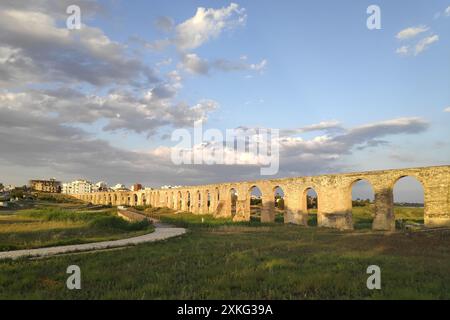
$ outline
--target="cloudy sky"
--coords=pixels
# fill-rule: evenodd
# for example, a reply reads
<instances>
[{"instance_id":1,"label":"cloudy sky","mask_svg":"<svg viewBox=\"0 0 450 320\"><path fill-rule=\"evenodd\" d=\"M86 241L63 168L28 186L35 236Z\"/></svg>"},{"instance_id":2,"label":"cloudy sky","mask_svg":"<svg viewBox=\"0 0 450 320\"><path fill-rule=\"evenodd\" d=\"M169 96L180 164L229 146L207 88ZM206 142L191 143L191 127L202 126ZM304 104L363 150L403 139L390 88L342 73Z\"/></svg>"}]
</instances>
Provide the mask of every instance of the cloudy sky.
<instances>
[{"instance_id":1,"label":"cloudy sky","mask_svg":"<svg viewBox=\"0 0 450 320\"><path fill-rule=\"evenodd\" d=\"M175 129L192 129L195 121L203 121L204 129L261 128L280 128L280 170L277 177L378 169L449 164L450 154L450 1L378 1L381 11L381 30L369 30L366 25L368 1L200 1L174 0L168 1L22 0L1 0L0 5L0 182L24 185L29 178L55 177L64 181L78 178L128 184L139 182L151 186L166 184L193 184L261 178L259 167L250 165L174 165L170 158L171 149L176 143L169 138ZM66 25L68 6L74 4L81 8L81 29L69 30Z\"/></svg>"}]
</instances>

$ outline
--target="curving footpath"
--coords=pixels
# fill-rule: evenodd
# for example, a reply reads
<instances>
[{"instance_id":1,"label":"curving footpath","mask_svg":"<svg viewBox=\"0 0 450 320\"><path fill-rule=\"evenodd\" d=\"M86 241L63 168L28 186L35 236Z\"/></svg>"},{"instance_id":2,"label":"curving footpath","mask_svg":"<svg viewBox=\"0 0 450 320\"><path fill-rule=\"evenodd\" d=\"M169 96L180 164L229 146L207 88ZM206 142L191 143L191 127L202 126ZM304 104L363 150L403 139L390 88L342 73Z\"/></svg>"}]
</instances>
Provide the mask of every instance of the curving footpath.
<instances>
[{"instance_id":1,"label":"curving footpath","mask_svg":"<svg viewBox=\"0 0 450 320\"><path fill-rule=\"evenodd\" d=\"M46 248L30 249L0 252L0 259L18 259L24 257L43 257L70 253L92 251L116 248L163 240L182 235L186 233L186 229L182 228L178 228L162 223L156 222L154 224L155 228L154 232L144 235L136 237L111 241L107 241L92 243L74 245L51 247Z\"/></svg>"}]
</instances>

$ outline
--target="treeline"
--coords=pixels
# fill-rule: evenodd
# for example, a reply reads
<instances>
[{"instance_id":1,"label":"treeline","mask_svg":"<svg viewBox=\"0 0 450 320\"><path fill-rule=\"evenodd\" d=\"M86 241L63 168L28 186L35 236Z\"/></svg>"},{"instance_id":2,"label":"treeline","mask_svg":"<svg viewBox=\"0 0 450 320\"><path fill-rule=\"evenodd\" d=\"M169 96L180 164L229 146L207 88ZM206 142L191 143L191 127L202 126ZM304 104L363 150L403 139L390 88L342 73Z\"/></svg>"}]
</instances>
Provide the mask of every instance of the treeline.
<instances>
[{"instance_id":1,"label":"treeline","mask_svg":"<svg viewBox=\"0 0 450 320\"><path fill-rule=\"evenodd\" d=\"M413 203L407 202L403 202L401 203L395 203L395 206L404 207L424 207L424 204L422 203Z\"/></svg>"},{"instance_id":2,"label":"treeline","mask_svg":"<svg viewBox=\"0 0 450 320\"><path fill-rule=\"evenodd\" d=\"M369 205L373 202L369 199L359 199L359 198L355 200L352 200L352 206L355 207L364 207Z\"/></svg>"}]
</instances>

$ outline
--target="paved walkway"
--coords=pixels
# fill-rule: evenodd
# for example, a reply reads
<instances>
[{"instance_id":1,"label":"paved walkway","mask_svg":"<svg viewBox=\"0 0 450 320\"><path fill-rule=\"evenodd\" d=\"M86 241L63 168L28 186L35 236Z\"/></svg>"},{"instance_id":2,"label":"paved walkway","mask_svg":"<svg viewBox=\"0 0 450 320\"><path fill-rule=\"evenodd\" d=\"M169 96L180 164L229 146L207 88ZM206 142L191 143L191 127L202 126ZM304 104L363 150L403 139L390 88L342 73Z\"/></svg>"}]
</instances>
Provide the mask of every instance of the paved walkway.
<instances>
[{"instance_id":1,"label":"paved walkway","mask_svg":"<svg viewBox=\"0 0 450 320\"><path fill-rule=\"evenodd\" d=\"M144 235L127 239L123 239L117 240L83 244L53 247L33 249L18 250L14 251L0 252L0 259L17 259L23 257L43 257L61 254L89 251L101 250L113 248L124 247L143 243L159 241L182 235L186 233L186 229L173 227L173 226L157 222L154 222L155 230L154 232Z\"/></svg>"}]
</instances>

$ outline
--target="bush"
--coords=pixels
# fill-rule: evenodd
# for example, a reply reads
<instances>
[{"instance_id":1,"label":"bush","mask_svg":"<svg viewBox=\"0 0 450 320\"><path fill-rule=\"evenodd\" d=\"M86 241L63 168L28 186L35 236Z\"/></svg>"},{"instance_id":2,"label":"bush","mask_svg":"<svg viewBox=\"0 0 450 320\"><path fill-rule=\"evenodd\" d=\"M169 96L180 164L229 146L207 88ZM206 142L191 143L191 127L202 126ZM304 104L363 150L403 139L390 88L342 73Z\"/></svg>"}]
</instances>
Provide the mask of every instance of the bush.
<instances>
[{"instance_id":1,"label":"bush","mask_svg":"<svg viewBox=\"0 0 450 320\"><path fill-rule=\"evenodd\" d=\"M62 194L57 194L47 193L37 192L33 194L37 200L50 202L59 203L77 203L81 202L79 200L68 195Z\"/></svg>"},{"instance_id":2,"label":"bush","mask_svg":"<svg viewBox=\"0 0 450 320\"><path fill-rule=\"evenodd\" d=\"M145 210L150 209L153 208L149 205L137 205L139 206L134 206L133 208L139 211L147 211Z\"/></svg>"},{"instance_id":3,"label":"bush","mask_svg":"<svg viewBox=\"0 0 450 320\"><path fill-rule=\"evenodd\" d=\"M104 229L111 229L127 231L139 231L147 229L151 224L147 219L145 219L139 222L129 222L119 217L115 216L109 216L107 217L103 217L93 220L90 224L92 227Z\"/></svg>"}]
</instances>

